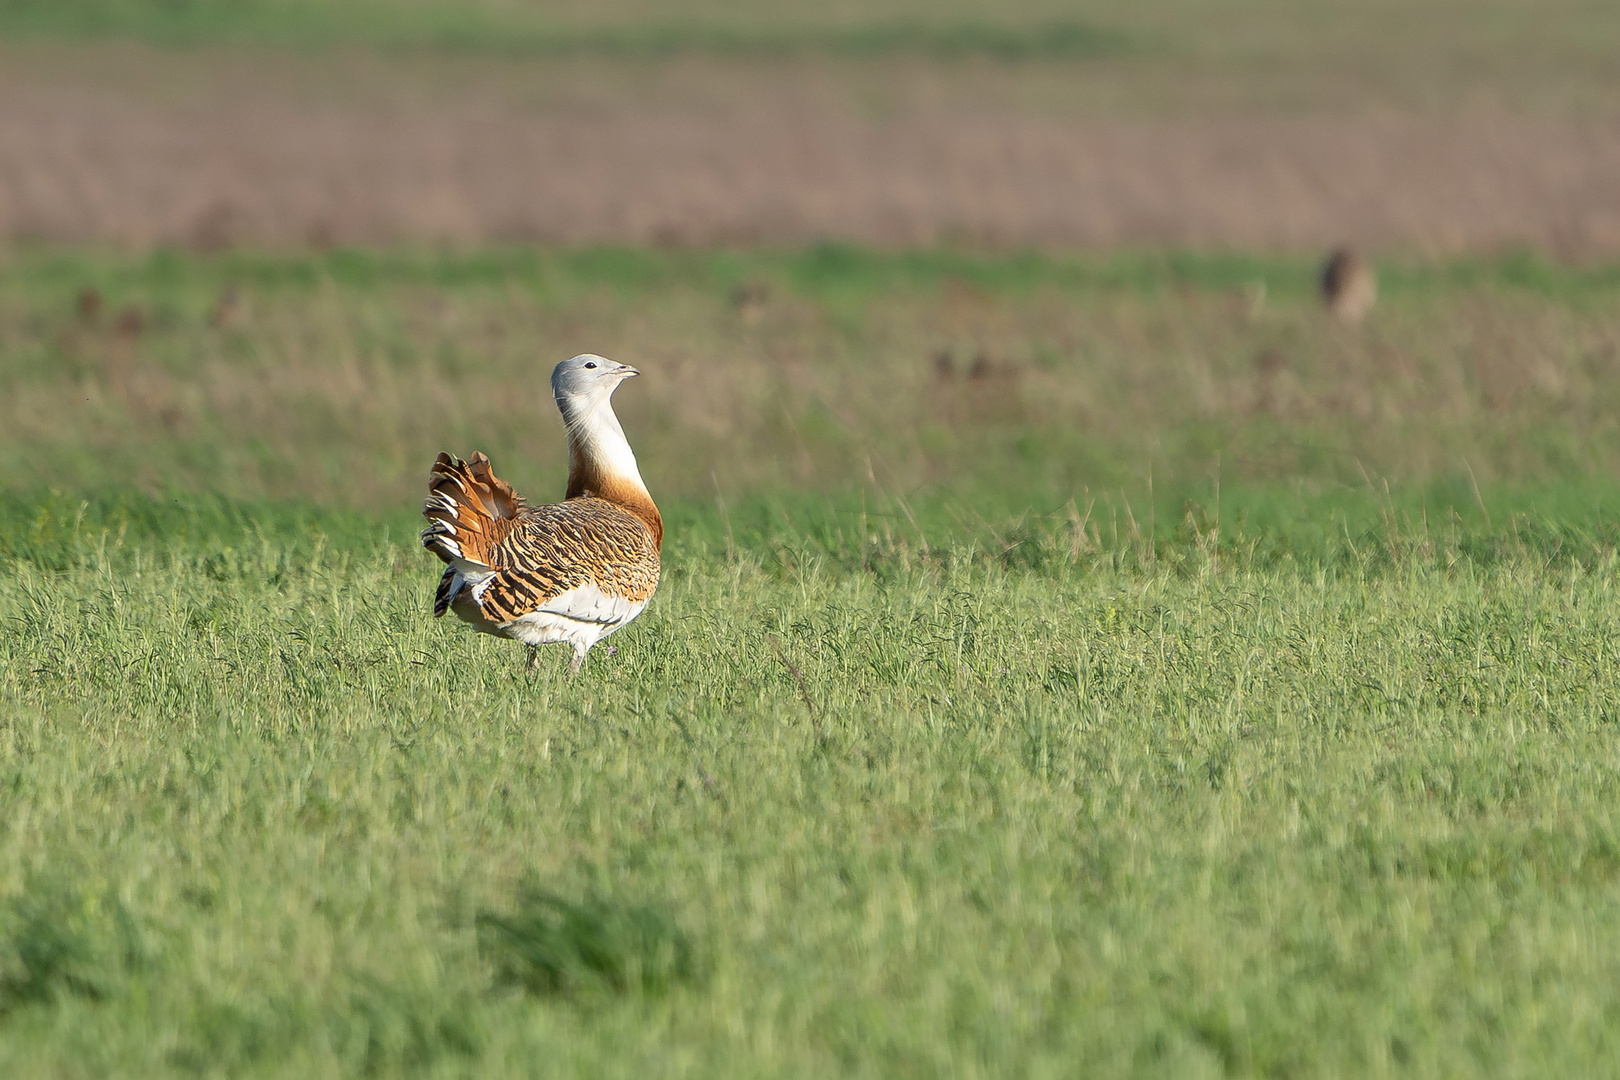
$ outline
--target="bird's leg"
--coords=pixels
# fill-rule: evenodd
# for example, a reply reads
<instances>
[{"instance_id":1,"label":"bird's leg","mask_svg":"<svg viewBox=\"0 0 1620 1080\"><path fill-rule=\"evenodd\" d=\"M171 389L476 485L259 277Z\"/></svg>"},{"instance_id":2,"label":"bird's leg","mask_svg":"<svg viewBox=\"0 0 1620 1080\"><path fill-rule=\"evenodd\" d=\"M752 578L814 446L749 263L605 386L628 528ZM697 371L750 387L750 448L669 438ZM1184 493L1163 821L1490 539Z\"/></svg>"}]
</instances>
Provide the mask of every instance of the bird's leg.
<instances>
[{"instance_id":1,"label":"bird's leg","mask_svg":"<svg viewBox=\"0 0 1620 1080\"><path fill-rule=\"evenodd\" d=\"M569 675L573 677L578 675L583 665L588 648L582 648L576 647L569 664Z\"/></svg>"},{"instance_id":2,"label":"bird's leg","mask_svg":"<svg viewBox=\"0 0 1620 1080\"><path fill-rule=\"evenodd\" d=\"M532 675L538 670L540 662L540 654L537 646L531 645L528 648L528 656L525 669L528 674Z\"/></svg>"}]
</instances>

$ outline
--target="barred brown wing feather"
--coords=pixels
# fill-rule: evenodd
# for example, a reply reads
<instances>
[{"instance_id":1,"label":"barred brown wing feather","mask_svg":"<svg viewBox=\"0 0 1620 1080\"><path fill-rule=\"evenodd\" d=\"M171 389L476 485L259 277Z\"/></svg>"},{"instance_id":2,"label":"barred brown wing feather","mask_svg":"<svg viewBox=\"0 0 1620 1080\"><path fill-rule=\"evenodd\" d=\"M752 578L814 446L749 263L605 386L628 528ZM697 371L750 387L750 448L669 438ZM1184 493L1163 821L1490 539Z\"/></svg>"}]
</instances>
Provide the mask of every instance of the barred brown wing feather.
<instances>
[{"instance_id":1,"label":"barred brown wing feather","mask_svg":"<svg viewBox=\"0 0 1620 1080\"><path fill-rule=\"evenodd\" d=\"M495 565L490 560L509 537L526 506L510 485L495 476L485 455L475 452L468 462L440 452L432 468L423 513L430 523L420 535L423 546L448 563L460 561L486 566Z\"/></svg>"},{"instance_id":2,"label":"barred brown wing feather","mask_svg":"<svg viewBox=\"0 0 1620 1080\"><path fill-rule=\"evenodd\" d=\"M499 624L534 612L547 611L581 621L618 625L651 596L658 582L659 557L650 532L640 518L605 500L586 497L535 507L521 507L513 526L499 543L486 552L486 562L496 573L473 590L483 617Z\"/></svg>"}]
</instances>

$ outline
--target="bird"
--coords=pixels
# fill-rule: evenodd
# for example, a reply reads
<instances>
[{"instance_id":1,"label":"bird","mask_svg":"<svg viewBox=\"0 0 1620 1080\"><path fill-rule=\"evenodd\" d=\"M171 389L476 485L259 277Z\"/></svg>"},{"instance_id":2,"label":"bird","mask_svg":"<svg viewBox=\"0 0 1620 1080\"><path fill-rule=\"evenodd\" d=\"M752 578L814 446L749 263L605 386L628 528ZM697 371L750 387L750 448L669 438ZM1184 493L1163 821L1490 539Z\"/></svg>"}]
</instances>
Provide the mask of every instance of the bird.
<instances>
[{"instance_id":1,"label":"bird","mask_svg":"<svg viewBox=\"0 0 1620 1080\"><path fill-rule=\"evenodd\" d=\"M1357 323L1369 312L1377 298L1377 280L1371 265L1351 248L1342 247L1331 252L1321 269L1319 283L1323 301L1334 316L1346 323Z\"/></svg>"},{"instance_id":2,"label":"bird","mask_svg":"<svg viewBox=\"0 0 1620 1080\"><path fill-rule=\"evenodd\" d=\"M97 321L104 304L101 292L92 286L84 286L78 293L76 306L80 322L89 325L93 324Z\"/></svg>"},{"instance_id":3,"label":"bird","mask_svg":"<svg viewBox=\"0 0 1620 1080\"><path fill-rule=\"evenodd\" d=\"M433 616L451 612L481 632L522 642L529 647L528 671L538 668L540 644L563 643L572 646L569 675L578 675L592 646L639 616L653 595L659 581L663 523L610 401L619 386L640 371L591 353L559 362L551 376L552 393L567 430L570 466L564 501L531 506L493 472L488 456L476 451L467 462L441 451L432 467L423 513L430 523L421 533L421 544L447 565L436 591Z\"/></svg>"},{"instance_id":4,"label":"bird","mask_svg":"<svg viewBox=\"0 0 1620 1080\"><path fill-rule=\"evenodd\" d=\"M216 329L231 329L237 325L241 311L240 295L235 285L227 284L221 289L209 314L209 324Z\"/></svg>"}]
</instances>

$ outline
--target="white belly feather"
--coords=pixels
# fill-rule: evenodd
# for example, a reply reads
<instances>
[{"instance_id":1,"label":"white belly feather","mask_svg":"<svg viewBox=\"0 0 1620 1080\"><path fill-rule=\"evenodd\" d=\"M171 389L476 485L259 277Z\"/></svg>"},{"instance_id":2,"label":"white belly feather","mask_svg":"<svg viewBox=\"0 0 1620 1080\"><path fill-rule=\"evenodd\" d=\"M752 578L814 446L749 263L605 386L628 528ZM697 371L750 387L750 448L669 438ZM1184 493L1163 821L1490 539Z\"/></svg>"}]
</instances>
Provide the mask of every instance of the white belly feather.
<instances>
[{"instance_id":1,"label":"white belly feather","mask_svg":"<svg viewBox=\"0 0 1620 1080\"><path fill-rule=\"evenodd\" d=\"M563 592L548 600L537 609L496 627L492 632L532 645L566 642L587 649L639 615L646 605L645 599L637 601L605 592L594 585L585 585Z\"/></svg>"}]
</instances>

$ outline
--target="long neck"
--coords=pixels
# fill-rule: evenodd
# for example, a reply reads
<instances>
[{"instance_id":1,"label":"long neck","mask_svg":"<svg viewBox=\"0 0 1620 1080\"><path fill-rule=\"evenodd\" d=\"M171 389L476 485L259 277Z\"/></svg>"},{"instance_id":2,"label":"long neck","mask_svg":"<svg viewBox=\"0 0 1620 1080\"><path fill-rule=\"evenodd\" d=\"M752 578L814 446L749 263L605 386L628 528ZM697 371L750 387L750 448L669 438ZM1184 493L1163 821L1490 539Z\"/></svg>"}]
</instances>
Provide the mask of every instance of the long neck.
<instances>
[{"instance_id":1,"label":"long neck","mask_svg":"<svg viewBox=\"0 0 1620 1080\"><path fill-rule=\"evenodd\" d=\"M662 531L661 516L643 482L633 451L606 397L595 403L581 403L561 398L558 403L568 430L570 458L567 498L591 496L618 504L641 518L661 548Z\"/></svg>"}]
</instances>

